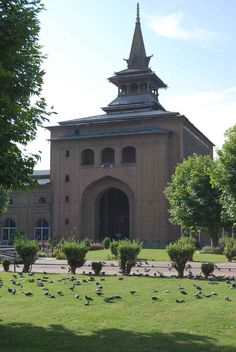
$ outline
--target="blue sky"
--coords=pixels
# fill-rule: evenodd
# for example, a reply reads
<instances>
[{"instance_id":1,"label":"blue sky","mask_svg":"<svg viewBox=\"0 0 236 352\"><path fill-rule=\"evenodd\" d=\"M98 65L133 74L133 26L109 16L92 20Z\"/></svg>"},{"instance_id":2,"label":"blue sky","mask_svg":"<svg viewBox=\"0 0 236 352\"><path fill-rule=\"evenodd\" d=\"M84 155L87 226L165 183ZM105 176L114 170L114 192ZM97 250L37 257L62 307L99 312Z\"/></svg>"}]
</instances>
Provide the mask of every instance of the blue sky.
<instances>
[{"instance_id":1,"label":"blue sky","mask_svg":"<svg viewBox=\"0 0 236 352\"><path fill-rule=\"evenodd\" d=\"M170 88L160 91L160 101L168 111L178 111L185 116L219 147L223 143L224 130L236 123L236 25L235 17L236 9L236 0L167 0L141 0L140 4L141 24L147 55L154 55L149 65ZM48 57L44 64L45 74L43 95L50 105L54 105L58 115L50 120L50 124L56 124L58 121L103 113L101 107L106 105L117 96L117 89L106 80L115 72L127 67L122 58L128 58L136 17L136 1L132 0L121 1L113 0L44 0L47 10L40 15L41 25L40 43L44 46L43 51ZM49 143L45 141L49 137L49 133L43 129L39 131L37 140L30 145L30 151L42 150L42 159L36 168L40 169L49 168Z\"/></svg>"}]
</instances>

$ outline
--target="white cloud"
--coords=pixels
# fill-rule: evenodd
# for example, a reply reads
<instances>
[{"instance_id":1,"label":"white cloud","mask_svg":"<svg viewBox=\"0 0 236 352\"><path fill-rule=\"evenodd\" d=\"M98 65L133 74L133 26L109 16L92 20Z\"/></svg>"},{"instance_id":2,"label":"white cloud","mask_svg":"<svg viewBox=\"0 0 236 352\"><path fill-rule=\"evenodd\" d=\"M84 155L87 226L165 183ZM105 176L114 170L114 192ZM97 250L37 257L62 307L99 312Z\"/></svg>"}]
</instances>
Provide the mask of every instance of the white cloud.
<instances>
[{"instance_id":1,"label":"white cloud","mask_svg":"<svg viewBox=\"0 0 236 352\"><path fill-rule=\"evenodd\" d=\"M196 40L203 41L211 39L214 37L214 33L202 28L195 26L191 28L185 28L183 23L184 19L183 12L179 11L165 16L159 17L150 16L148 18L151 29L161 36L175 39L186 40Z\"/></svg>"},{"instance_id":2,"label":"white cloud","mask_svg":"<svg viewBox=\"0 0 236 352\"><path fill-rule=\"evenodd\" d=\"M231 88L219 91L214 91L202 92L190 95L184 95L172 97L165 97L162 102L166 109L172 111L178 111L185 116L216 145L217 148L221 147L224 141L224 132L230 127L236 124L236 86Z\"/></svg>"}]
</instances>

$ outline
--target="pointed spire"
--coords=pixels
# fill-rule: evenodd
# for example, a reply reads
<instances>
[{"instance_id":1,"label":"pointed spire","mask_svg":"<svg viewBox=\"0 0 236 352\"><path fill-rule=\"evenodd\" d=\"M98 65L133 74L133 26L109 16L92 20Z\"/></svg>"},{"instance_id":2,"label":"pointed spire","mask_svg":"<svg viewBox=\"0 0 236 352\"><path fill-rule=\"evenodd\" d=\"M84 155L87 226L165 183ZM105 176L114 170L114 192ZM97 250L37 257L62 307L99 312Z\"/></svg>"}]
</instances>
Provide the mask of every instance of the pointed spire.
<instances>
[{"instance_id":1,"label":"pointed spire","mask_svg":"<svg viewBox=\"0 0 236 352\"><path fill-rule=\"evenodd\" d=\"M141 28L140 18L139 7L139 3L137 3L137 11L135 28L129 58L130 59L126 60L128 65L128 69L141 69L148 68L149 60L150 62L150 57L147 57L146 54L143 38Z\"/></svg>"},{"instance_id":2,"label":"pointed spire","mask_svg":"<svg viewBox=\"0 0 236 352\"><path fill-rule=\"evenodd\" d=\"M139 3L137 3L137 10L136 23L140 23L140 19L139 8Z\"/></svg>"}]
</instances>

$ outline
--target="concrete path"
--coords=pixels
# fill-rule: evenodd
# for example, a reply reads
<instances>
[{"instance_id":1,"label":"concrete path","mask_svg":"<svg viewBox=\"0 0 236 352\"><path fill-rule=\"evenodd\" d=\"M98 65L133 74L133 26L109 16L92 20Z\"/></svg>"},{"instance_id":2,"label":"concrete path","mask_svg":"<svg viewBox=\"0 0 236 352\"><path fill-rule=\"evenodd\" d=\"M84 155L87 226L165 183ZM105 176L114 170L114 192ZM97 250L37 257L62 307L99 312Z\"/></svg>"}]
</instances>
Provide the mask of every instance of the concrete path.
<instances>
[{"instance_id":1,"label":"concrete path","mask_svg":"<svg viewBox=\"0 0 236 352\"><path fill-rule=\"evenodd\" d=\"M136 266L132 270L131 274L135 275L146 276L160 276L164 275L170 277L176 275L177 273L175 269L171 268L171 264L168 262L153 261L147 262L138 262ZM68 273L69 269L66 260L58 260L54 258L39 258L33 266L32 271L42 273L42 272L53 273ZM214 275L219 276L236 276L236 263L216 263L216 267L214 271ZM119 269L118 261L109 260L103 261L103 267L102 271L108 275L116 275L120 274ZM188 268L185 272L185 276L191 272L195 275L197 274L201 274L201 262L190 262L187 264ZM93 272L91 268L91 261L87 260L84 266L80 268L78 268L76 272L79 274L92 274ZM18 272L22 271L22 265L18 265L15 270ZM10 267L10 271L14 271L14 267L12 264ZM0 270L3 271L2 265L0 265Z\"/></svg>"}]
</instances>

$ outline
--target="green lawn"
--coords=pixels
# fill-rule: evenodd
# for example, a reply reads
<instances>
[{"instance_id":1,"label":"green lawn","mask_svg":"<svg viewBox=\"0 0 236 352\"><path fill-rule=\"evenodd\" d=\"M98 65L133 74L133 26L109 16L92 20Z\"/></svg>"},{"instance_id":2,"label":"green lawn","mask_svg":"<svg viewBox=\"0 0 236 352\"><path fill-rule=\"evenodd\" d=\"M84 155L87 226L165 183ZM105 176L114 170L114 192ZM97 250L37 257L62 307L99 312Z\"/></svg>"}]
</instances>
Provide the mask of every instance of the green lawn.
<instances>
[{"instance_id":1,"label":"green lawn","mask_svg":"<svg viewBox=\"0 0 236 352\"><path fill-rule=\"evenodd\" d=\"M36 284L43 275L35 274L33 283L28 282L29 276L25 274L23 280L16 279L16 283L21 283L23 292L9 281L14 275L10 273L1 273L0 277L3 281L3 285L0 289L0 351L9 352L65 352L69 351L92 352L156 352L198 352L202 351L215 352L236 352L236 289L230 290L225 282L210 285L206 281L151 278L126 277L121 281L116 277L106 277L104 282L97 276L96 281L82 282L87 276L76 276L82 283L71 292L73 282L68 280L61 281L63 277L72 278L68 275L48 275L50 282L44 282L50 293L54 293L57 298L51 299L44 295L43 289ZM213 291L218 294L207 298L197 299L193 296L196 291L192 284L201 285L204 295ZM112 303L106 303L103 298L111 295L119 295L123 298ZM99 297L95 294L96 282L100 283L103 287L104 297ZM86 307L84 295L92 296L93 301ZM183 296L178 289L179 283L188 294ZM8 293L7 287L16 288L16 295ZM176 303L176 298L185 298L185 303ZM26 291L34 292L32 297L24 296ZM150 298L154 295L158 296L159 300L154 302ZM63 289L64 296L59 296L56 292ZM231 301L223 300L226 295L230 297ZM80 299L75 298L76 293L80 293ZM130 290L137 290L133 296ZM157 289L158 293L153 293L153 289Z\"/></svg>"},{"instance_id":2,"label":"green lawn","mask_svg":"<svg viewBox=\"0 0 236 352\"><path fill-rule=\"evenodd\" d=\"M141 260L147 260L152 261L150 260L161 261L169 261L169 258L165 249L142 249L140 253L139 258ZM223 255L207 254L195 253L194 256L194 261L205 262L209 262L207 261L214 262L227 262L227 258ZM86 257L86 259L91 260L107 260L114 259L114 258L111 254L110 250L109 249L107 250L99 250L89 251Z\"/></svg>"}]
</instances>

